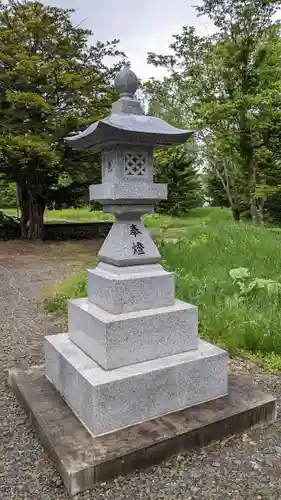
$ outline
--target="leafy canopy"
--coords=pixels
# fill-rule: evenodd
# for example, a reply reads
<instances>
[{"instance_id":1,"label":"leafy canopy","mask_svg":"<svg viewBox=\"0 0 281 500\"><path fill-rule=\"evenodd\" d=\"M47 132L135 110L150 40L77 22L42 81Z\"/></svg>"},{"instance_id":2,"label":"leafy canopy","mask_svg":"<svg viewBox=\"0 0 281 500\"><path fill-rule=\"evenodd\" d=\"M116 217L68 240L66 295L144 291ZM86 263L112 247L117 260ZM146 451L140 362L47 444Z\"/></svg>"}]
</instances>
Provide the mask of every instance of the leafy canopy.
<instances>
[{"instance_id":1,"label":"leafy canopy","mask_svg":"<svg viewBox=\"0 0 281 500\"><path fill-rule=\"evenodd\" d=\"M47 6L37 1L27 1L19 2L12 0L0 1L0 171L19 184L21 189L27 191L27 198L38 204L38 198L44 198L46 190L49 186L55 185L60 173L79 170L79 162L64 160L69 156L63 143L62 139L73 130L80 129L103 116L108 110L115 94L112 85L112 80L124 56L117 48L118 40L88 44L91 31L73 25L71 18L73 10ZM118 59L109 68L103 60L108 56ZM75 155L81 160L81 165L85 166L84 155ZM31 212L28 219L32 218Z\"/></svg>"},{"instance_id":2,"label":"leafy canopy","mask_svg":"<svg viewBox=\"0 0 281 500\"><path fill-rule=\"evenodd\" d=\"M122 55L117 49L117 40L105 43L99 42L92 46L88 45L88 38L92 32L72 25L71 18L72 10L45 6L39 2L26 2L20 3L10 0L6 2L0 2L0 85L1 89L0 128L3 142L9 143L13 134L17 162L19 158L19 151L23 150L23 157L29 150L33 159L35 151L42 152L43 163L46 158L51 166L56 166L58 158L55 153L51 154L56 148L57 142L71 131L99 118L108 108L112 100L113 90L111 86L111 80L117 69L116 64L109 68L103 62L105 56L117 56ZM11 148L7 148L4 152L11 159ZM22 158L20 165L26 168L27 162ZM7 171L7 165L1 169ZM16 170L12 173L16 177Z\"/></svg>"},{"instance_id":3,"label":"leafy canopy","mask_svg":"<svg viewBox=\"0 0 281 500\"><path fill-rule=\"evenodd\" d=\"M165 55L149 54L148 61L154 65L165 67L168 75L161 81L152 78L146 85L151 101L151 107L158 116L168 117L181 126L196 128L199 134L203 162L209 168L216 168L224 190L229 181L239 189L239 197L229 196L234 204L248 204L254 211L260 207L274 186L272 181L279 169L280 150L279 146L281 118L280 102L281 72L280 60L281 54L280 23L272 18L281 6L281 1L245 0L203 0L202 5L196 9L199 15L208 15L217 30L213 35L201 37L196 34L194 27L184 27L181 33L174 36L173 42L170 46L171 54Z\"/></svg>"}]
</instances>

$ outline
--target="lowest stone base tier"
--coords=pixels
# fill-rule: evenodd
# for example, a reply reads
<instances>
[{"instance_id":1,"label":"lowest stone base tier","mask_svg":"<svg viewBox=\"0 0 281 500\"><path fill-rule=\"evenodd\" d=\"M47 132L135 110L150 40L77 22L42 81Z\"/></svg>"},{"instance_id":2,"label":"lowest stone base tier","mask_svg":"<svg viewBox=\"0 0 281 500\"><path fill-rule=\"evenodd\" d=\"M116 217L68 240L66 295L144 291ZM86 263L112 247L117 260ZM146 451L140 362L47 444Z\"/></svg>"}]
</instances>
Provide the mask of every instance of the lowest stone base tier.
<instances>
[{"instance_id":1,"label":"lowest stone base tier","mask_svg":"<svg viewBox=\"0 0 281 500\"><path fill-rule=\"evenodd\" d=\"M228 357L226 352L199 339L198 349L111 370L105 370L89 357L75 344L70 340L68 334L51 335L45 338L45 349L46 375L89 431L95 436L104 434L160 416L227 395L228 365Z\"/></svg>"},{"instance_id":2,"label":"lowest stone base tier","mask_svg":"<svg viewBox=\"0 0 281 500\"><path fill-rule=\"evenodd\" d=\"M19 400L27 412L40 440L54 462L69 494L74 495L84 490L93 488L95 483L109 479L120 474L125 474L146 466L156 464L165 458L196 446L206 444L213 440L221 439L236 432L241 432L252 425L265 421L273 421L276 417L276 400L268 394L255 389L251 381L238 377L229 377L228 396L128 428L116 432L105 436L93 438L44 375L44 366L34 368L26 372L13 370L10 373L10 383Z\"/></svg>"}]
</instances>

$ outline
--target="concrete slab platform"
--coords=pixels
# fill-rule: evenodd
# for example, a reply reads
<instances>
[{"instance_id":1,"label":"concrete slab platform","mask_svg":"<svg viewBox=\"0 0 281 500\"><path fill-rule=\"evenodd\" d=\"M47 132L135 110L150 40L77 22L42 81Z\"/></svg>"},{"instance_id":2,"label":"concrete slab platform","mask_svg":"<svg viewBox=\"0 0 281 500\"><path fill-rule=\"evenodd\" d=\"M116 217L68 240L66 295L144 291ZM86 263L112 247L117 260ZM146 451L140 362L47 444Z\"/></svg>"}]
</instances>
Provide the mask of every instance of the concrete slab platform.
<instances>
[{"instance_id":1,"label":"concrete slab platform","mask_svg":"<svg viewBox=\"0 0 281 500\"><path fill-rule=\"evenodd\" d=\"M241 432L253 425L265 421L275 421L277 404L275 398L254 388L250 379L233 376L229 376L229 392L228 396L140 424L100 437L93 438L44 375L44 365L27 371L11 370L9 374L9 382L19 401L27 412L40 440L53 461L70 496L91 488L96 484L121 474L127 474L134 470L158 463L170 456L191 448L204 445L211 441L220 439L237 432Z\"/></svg>"}]
</instances>

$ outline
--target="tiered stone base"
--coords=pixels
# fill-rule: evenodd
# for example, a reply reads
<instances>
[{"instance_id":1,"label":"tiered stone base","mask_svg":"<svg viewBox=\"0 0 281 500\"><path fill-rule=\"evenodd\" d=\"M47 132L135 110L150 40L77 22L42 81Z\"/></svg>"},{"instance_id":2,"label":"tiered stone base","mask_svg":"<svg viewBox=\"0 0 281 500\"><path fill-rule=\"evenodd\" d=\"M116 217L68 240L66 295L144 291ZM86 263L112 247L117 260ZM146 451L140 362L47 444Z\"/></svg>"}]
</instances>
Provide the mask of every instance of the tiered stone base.
<instances>
[{"instance_id":1,"label":"tiered stone base","mask_svg":"<svg viewBox=\"0 0 281 500\"><path fill-rule=\"evenodd\" d=\"M62 334L45 337L45 346L46 375L90 432L95 436L104 434L163 415L210 400L218 398L227 394L227 364L228 360L226 352L203 341L199 341L198 349L191 351L119 368L112 370L105 370L89 357L70 340L68 334Z\"/></svg>"},{"instance_id":2,"label":"tiered stone base","mask_svg":"<svg viewBox=\"0 0 281 500\"><path fill-rule=\"evenodd\" d=\"M239 377L229 377L228 396L128 428L100 437L93 438L44 375L44 367L37 367L25 372L13 370L10 373L10 383L19 400L24 407L43 445L55 464L69 494L74 495L84 490L92 488L97 482L106 480L120 474L125 474L142 467L159 463L163 459L192 447L206 444L213 440L221 439L236 432L241 432L253 425L263 421L273 421L276 417L276 400L268 394L256 390L251 382Z\"/></svg>"},{"instance_id":3,"label":"tiered stone base","mask_svg":"<svg viewBox=\"0 0 281 500\"><path fill-rule=\"evenodd\" d=\"M198 339L197 307L174 299L174 277L158 264L148 264L120 267L102 262L93 270L88 272L88 297L69 301L68 308L68 333L45 337L45 372L47 377L93 436L99 436L227 395L228 357L226 352Z\"/></svg>"},{"instance_id":4,"label":"tiered stone base","mask_svg":"<svg viewBox=\"0 0 281 500\"><path fill-rule=\"evenodd\" d=\"M68 312L68 328L69 338L89 356L106 370L112 369L196 349L198 345L197 326L197 308L191 305L177 300L170 306L114 315L90 302L87 298L83 298L69 301Z\"/></svg>"},{"instance_id":5,"label":"tiered stone base","mask_svg":"<svg viewBox=\"0 0 281 500\"><path fill-rule=\"evenodd\" d=\"M174 275L165 271L160 264L119 267L100 262L96 268L88 271L88 295L89 301L112 314L118 314L168 306L174 304Z\"/></svg>"}]
</instances>

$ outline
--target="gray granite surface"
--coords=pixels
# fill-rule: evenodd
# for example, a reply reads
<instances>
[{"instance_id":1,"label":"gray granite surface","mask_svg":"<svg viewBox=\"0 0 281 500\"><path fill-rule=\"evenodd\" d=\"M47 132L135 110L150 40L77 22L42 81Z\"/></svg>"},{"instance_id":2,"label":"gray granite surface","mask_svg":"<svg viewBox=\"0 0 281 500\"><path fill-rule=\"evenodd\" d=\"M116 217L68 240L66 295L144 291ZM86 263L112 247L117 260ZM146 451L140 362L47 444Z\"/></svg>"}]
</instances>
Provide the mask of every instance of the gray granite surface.
<instances>
[{"instance_id":1,"label":"gray granite surface","mask_svg":"<svg viewBox=\"0 0 281 500\"><path fill-rule=\"evenodd\" d=\"M145 265L152 264L159 262L161 257L157 247L154 242L147 228L146 229L139 217L135 217L129 213L127 220L117 218L101 248L98 255L100 261L117 266L128 267L136 266L141 264Z\"/></svg>"},{"instance_id":2,"label":"gray granite surface","mask_svg":"<svg viewBox=\"0 0 281 500\"><path fill-rule=\"evenodd\" d=\"M112 370L104 370L79 349L69 338L66 334L45 337L46 375L86 427L94 435L101 435L166 414L224 396L227 392L227 369L228 357L226 352L205 342L201 341L197 350L132 365Z\"/></svg>"},{"instance_id":3,"label":"gray granite surface","mask_svg":"<svg viewBox=\"0 0 281 500\"><path fill-rule=\"evenodd\" d=\"M197 327L197 308L193 306L177 300L171 306L119 314L112 314L91 303L88 299L77 299L69 302L68 311L68 329L70 339L95 361L105 369L109 369L141 362L191 350L198 347Z\"/></svg>"},{"instance_id":4,"label":"gray granite surface","mask_svg":"<svg viewBox=\"0 0 281 500\"><path fill-rule=\"evenodd\" d=\"M174 275L164 270L160 264L135 266L119 267L100 262L96 268L88 271L88 297L91 302L113 314L118 314L135 311L162 307L174 304Z\"/></svg>"}]
</instances>

